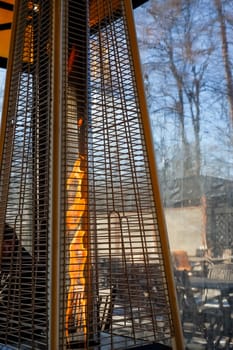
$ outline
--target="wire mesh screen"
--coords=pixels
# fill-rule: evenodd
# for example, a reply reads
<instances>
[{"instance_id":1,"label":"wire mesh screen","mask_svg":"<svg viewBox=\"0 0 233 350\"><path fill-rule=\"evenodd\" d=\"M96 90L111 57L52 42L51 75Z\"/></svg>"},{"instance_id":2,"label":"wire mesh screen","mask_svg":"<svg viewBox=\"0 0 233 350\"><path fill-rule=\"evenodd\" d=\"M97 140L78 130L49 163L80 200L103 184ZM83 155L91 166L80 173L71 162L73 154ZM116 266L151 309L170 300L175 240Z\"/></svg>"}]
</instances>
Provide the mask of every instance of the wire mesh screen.
<instances>
[{"instance_id":1,"label":"wire mesh screen","mask_svg":"<svg viewBox=\"0 0 233 350\"><path fill-rule=\"evenodd\" d=\"M130 43L124 9L124 2L97 2L95 10L98 24L92 29L90 37L90 72L91 118L89 136L90 151L89 168L90 185L94 186L89 193L91 248L92 259L96 260L94 267L100 302L101 329L107 333L111 343L123 349L136 344L141 344L145 342L162 341L171 337L171 318L168 306L168 299L158 227L149 172L148 159L145 145L142 125L143 121L139 104L130 47ZM104 11L105 19L100 18ZM124 337L131 339L126 342Z\"/></svg>"},{"instance_id":2,"label":"wire mesh screen","mask_svg":"<svg viewBox=\"0 0 233 350\"><path fill-rule=\"evenodd\" d=\"M65 1L42 1L20 1L16 8L15 46L13 51L5 135L1 166L1 196L3 205L0 214L3 235L1 264L2 276L0 319L0 344L11 344L17 348L40 349L71 349L75 348L92 349L128 349L156 342L169 344L174 336L174 326L168 289L157 209L151 180L148 150L145 141L144 123L140 103L125 5L122 0ZM54 183L58 183L56 196L58 203L53 200ZM57 216L58 230L53 229L54 216ZM57 266L52 262L55 255L60 257ZM54 328L58 329L58 341L54 340ZM58 314L57 324L53 325L54 312ZM55 57L56 46L60 48L60 57ZM56 27L59 18L60 26ZM58 41L57 28L60 34Z\"/></svg>"},{"instance_id":3,"label":"wire mesh screen","mask_svg":"<svg viewBox=\"0 0 233 350\"><path fill-rule=\"evenodd\" d=\"M4 148L1 165L1 210L0 217L3 235L2 248L1 275L0 326L0 344L17 344L18 348L24 344L30 344L30 349L39 346L47 347L47 266L48 250L47 246L48 214L48 185L49 123L50 125L48 100L50 95L49 80L49 69L47 45L50 37L51 27L51 10L49 2L36 2L20 1L18 5L17 29L16 33L9 94ZM43 26L43 33L39 30Z\"/></svg>"}]
</instances>

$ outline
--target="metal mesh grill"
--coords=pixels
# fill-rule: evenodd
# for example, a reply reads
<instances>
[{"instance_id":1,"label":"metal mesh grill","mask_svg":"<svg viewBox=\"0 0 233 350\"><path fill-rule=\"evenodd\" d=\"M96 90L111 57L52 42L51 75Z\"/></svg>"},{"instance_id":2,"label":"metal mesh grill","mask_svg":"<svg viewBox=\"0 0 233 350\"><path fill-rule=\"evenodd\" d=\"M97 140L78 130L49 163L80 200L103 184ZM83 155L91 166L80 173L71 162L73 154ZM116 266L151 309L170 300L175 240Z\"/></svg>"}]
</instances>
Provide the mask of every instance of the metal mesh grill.
<instances>
[{"instance_id":1,"label":"metal mesh grill","mask_svg":"<svg viewBox=\"0 0 233 350\"><path fill-rule=\"evenodd\" d=\"M91 114L90 140L91 148L90 152L92 156L89 161L89 174L93 189L90 193L90 221L93 225L90 230L93 243L91 251L93 259L97 259L95 266L97 282L99 286L99 296L102 303L102 329L110 328L109 336L114 344L122 340L114 335L130 337L136 344L145 341L159 340L171 337L169 309L167 307L167 296L159 236L157 230L156 210L153 206L153 196L150 180L148 162L142 129L142 118L138 101L126 22L123 5L118 4L117 10L113 11L114 3L97 1L96 14L105 12L106 16L104 20L98 19L98 25L90 35L90 54ZM122 348L126 346L123 339ZM105 308L110 309L108 314Z\"/></svg>"},{"instance_id":2,"label":"metal mesh grill","mask_svg":"<svg viewBox=\"0 0 233 350\"><path fill-rule=\"evenodd\" d=\"M17 29L16 33L8 105L8 111L3 154L1 166L1 225L4 233L2 245L1 282L0 327L0 343L7 344L17 344L19 349L22 344L30 344L31 349L42 345L46 349L48 331L47 324L47 268L48 252L47 243L48 211L48 182L49 126L50 125L48 100L50 95L49 80L49 58L47 49L51 28L51 11L49 2L41 1L34 2L20 1L18 7Z\"/></svg>"},{"instance_id":3,"label":"metal mesh grill","mask_svg":"<svg viewBox=\"0 0 233 350\"><path fill-rule=\"evenodd\" d=\"M0 316L0 343L37 349L69 349L73 348L96 349L126 349L157 342L169 343L174 336L173 322L167 282L158 216L152 185L148 152L145 140L144 121L140 104L127 17L124 1L115 0L72 1L42 1L21 1L17 9L17 21L8 104L4 145L1 167L1 196L3 205L0 214L3 235L2 274L2 294ZM61 15L60 38L57 37L57 14ZM10 243L13 238L13 248L7 253L7 238ZM56 202L53 200L55 184L57 184ZM56 47L60 48L60 57L56 58ZM59 223L54 230L54 221ZM54 256L59 260L54 265ZM60 62L59 68L53 62Z\"/></svg>"}]
</instances>

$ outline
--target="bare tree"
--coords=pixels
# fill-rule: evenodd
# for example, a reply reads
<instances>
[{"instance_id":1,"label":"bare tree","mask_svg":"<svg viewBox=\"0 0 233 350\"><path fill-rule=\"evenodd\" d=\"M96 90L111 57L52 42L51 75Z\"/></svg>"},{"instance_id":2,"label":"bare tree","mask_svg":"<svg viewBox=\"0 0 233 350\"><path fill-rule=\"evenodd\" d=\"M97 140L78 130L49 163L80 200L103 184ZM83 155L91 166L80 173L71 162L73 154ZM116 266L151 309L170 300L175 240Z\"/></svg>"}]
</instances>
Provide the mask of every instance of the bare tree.
<instances>
[{"instance_id":1,"label":"bare tree","mask_svg":"<svg viewBox=\"0 0 233 350\"><path fill-rule=\"evenodd\" d=\"M233 79L232 74L233 62L231 57L233 46L233 4L231 0L161 0L150 0L144 7L142 18L137 20L139 24L139 43L140 49L143 54L142 60L150 113L153 121L157 156L158 160L167 159L159 164L160 171L167 180L175 177L208 174L222 177L224 173L229 177L231 160L229 156L232 151L232 128L230 114L233 110L233 93L232 89ZM170 153L166 157L163 150L164 146ZM163 136L161 135L160 128L161 122L163 126ZM215 170L210 170L213 163Z\"/></svg>"},{"instance_id":2,"label":"bare tree","mask_svg":"<svg viewBox=\"0 0 233 350\"><path fill-rule=\"evenodd\" d=\"M222 3L222 0L214 0L215 5L216 7L217 15L217 19L219 23L220 27L220 33L222 48L222 54L225 72L226 80L227 96L229 104L229 108L230 116L233 123L233 81L229 51L229 46L228 41L226 24L226 20Z\"/></svg>"},{"instance_id":3,"label":"bare tree","mask_svg":"<svg viewBox=\"0 0 233 350\"><path fill-rule=\"evenodd\" d=\"M143 66L147 76L150 76L150 70L156 70L161 77L159 84L160 91L157 90L157 98L155 105L159 103L159 94L163 94L163 108L169 116L177 119L180 132L180 138L183 150L183 176L196 175L200 175L201 169L201 150L200 137L201 129L200 125L201 119L201 96L202 92L205 87L205 75L208 69L209 60L213 50L213 45L211 40L205 40L210 33L209 24L201 21L199 12L200 8L200 1L164 0L166 1L152 1L148 11L150 15L154 18L153 29L151 22L147 29L146 34L154 33L154 41L149 42L150 49L155 60ZM151 95L149 100L152 101Z\"/></svg>"}]
</instances>

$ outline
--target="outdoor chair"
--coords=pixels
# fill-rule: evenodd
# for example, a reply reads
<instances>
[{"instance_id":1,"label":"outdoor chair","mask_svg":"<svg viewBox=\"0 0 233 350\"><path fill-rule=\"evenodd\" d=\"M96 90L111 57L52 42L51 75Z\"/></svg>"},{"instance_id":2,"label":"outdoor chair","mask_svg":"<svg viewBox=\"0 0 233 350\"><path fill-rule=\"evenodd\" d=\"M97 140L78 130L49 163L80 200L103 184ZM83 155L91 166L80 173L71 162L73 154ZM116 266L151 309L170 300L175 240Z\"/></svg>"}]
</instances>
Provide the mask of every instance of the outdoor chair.
<instances>
[{"instance_id":1,"label":"outdoor chair","mask_svg":"<svg viewBox=\"0 0 233 350\"><path fill-rule=\"evenodd\" d=\"M209 350L216 349L215 345L222 333L222 326L223 314L221 309L217 307L217 304L211 303L211 300L207 300L202 289L192 288L190 281L190 277L187 271L175 271L175 278L177 290L177 294L180 311L180 313L183 330L187 345L192 343L202 344L204 348Z\"/></svg>"}]
</instances>

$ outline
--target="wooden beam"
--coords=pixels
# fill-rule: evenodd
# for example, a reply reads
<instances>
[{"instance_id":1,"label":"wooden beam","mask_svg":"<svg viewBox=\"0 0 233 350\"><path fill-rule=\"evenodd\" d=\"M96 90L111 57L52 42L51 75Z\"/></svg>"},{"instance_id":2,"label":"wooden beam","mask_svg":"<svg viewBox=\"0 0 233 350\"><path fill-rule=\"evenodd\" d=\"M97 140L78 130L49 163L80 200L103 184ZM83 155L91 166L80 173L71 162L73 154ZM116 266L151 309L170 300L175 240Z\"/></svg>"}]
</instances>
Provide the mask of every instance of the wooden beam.
<instances>
[{"instance_id":1,"label":"wooden beam","mask_svg":"<svg viewBox=\"0 0 233 350\"><path fill-rule=\"evenodd\" d=\"M0 1L0 9L8 10L9 11L13 11L14 5L8 3L4 1Z\"/></svg>"}]
</instances>

